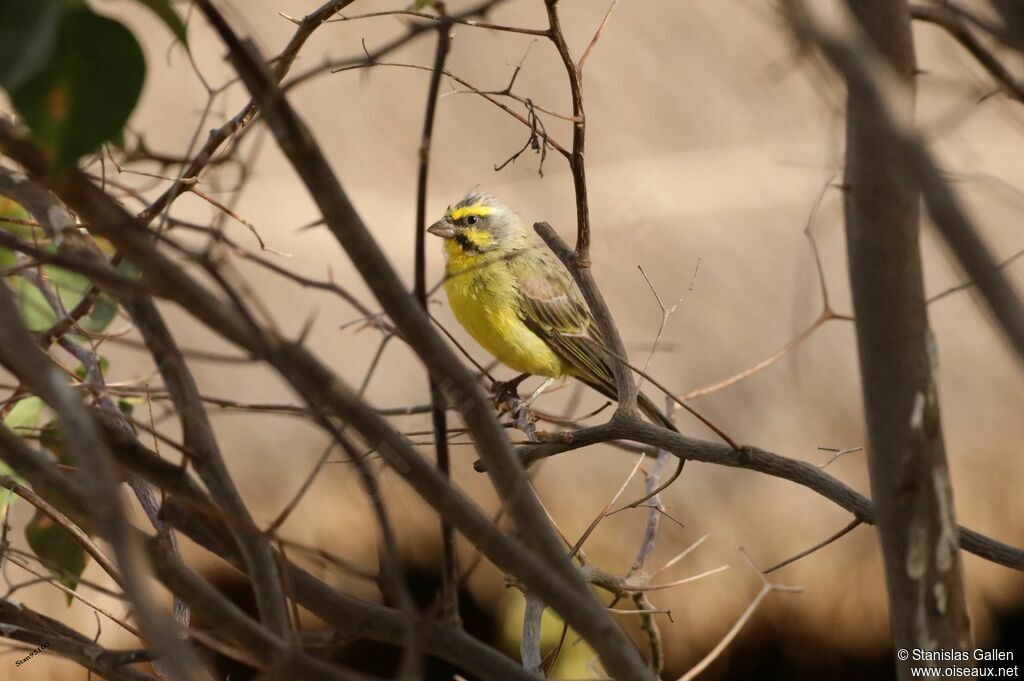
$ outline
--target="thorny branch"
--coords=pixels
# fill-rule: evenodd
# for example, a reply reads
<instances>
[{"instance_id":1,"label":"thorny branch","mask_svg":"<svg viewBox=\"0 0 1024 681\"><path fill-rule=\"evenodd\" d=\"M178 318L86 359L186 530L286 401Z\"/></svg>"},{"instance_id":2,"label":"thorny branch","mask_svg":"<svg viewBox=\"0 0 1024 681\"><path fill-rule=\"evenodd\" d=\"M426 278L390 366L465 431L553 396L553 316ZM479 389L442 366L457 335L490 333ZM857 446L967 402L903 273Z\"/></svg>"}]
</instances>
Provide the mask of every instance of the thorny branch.
<instances>
[{"instance_id":1,"label":"thorny branch","mask_svg":"<svg viewBox=\"0 0 1024 681\"><path fill-rule=\"evenodd\" d=\"M432 139L439 95L442 72L449 53L451 40L450 33L451 23L442 20L437 27L437 44L425 110L423 128L420 146L416 204L416 221L414 229L415 255L414 271L416 299L426 312L428 304L426 265L426 236L427 220L426 215ZM455 530L443 516L440 523L442 550L441 616L445 621L456 623L460 621L458 590L459 572ZM431 414L437 467L447 479L451 480L451 467L447 435L447 404L441 385L443 378L431 373L428 378L431 401Z\"/></svg>"},{"instance_id":2,"label":"thorny branch","mask_svg":"<svg viewBox=\"0 0 1024 681\"><path fill-rule=\"evenodd\" d=\"M103 176L101 192L83 174L47 178L36 154L6 121L0 121L0 139L7 153L71 204L92 233L106 235L118 248L116 257L100 261L68 249L49 250L0 231L0 246L25 254L4 276L19 274L39 287L57 315L57 323L36 337L7 328L4 340L32 355L29 363L8 348L2 359L18 378L14 390L39 392L79 436L80 468L98 476L64 475L10 430L0 426L0 452L33 489L5 477L0 480L69 531L127 593L146 640L169 666L171 678L201 678L193 643L267 670L284 667L311 679L362 679L360 675L311 655L302 645L315 636L293 634L286 607L305 607L335 628L330 636L377 640L404 647L406 679L414 677L421 652L441 657L483 678L524 680L543 668L539 640L540 614L550 605L589 640L615 678L650 679L662 672L664 655L656 618L669 612L653 606L650 593L687 584L725 568L667 582L652 580L701 545L703 538L651 573L648 567L665 511L656 492L669 456L754 470L791 480L850 510L855 519L842 531L761 573L762 589L720 644L682 679L693 679L727 647L769 592L796 590L769 583L765 575L824 547L875 516L871 502L815 466L751 447L725 445L688 438L642 422L635 414L636 384L622 341L590 271L591 232L584 159L586 125L582 74L618 3L612 0L581 57L575 62L563 33L556 0L545 0L549 27L535 30L475 20L501 1L484 2L457 16L405 10L338 17L351 0L329 1L300 21L285 50L267 65L248 42L238 39L209 1L196 2L223 38L252 100L199 147L180 156L154 153L140 137L125 159L160 163L150 188L171 182L134 220L111 197L144 195ZM609 423L526 444L518 450L523 463L601 442L635 442L634 451L659 451L654 464L645 470L647 514L637 555L626 576L613 575L589 562L582 546L645 462L642 456L618 493L573 546L561 540L537 502L513 451L479 390L480 377L468 373L422 312L427 300L424 242L430 143L442 75L490 101L530 128L529 140L502 167L530 148L544 155L549 147L567 157L574 185L577 213L577 247L571 251L545 223L536 229L574 274L610 347L621 404ZM415 297L410 296L381 254L283 93L320 72L391 65L431 72L417 196ZM358 468L383 528L389 526L372 470L364 467L371 454L389 464L437 513L442 522L447 561L442 622L417 617L398 575L395 542L384 529L381 573L361 571L397 599L399 608L380 607L347 596L302 570L284 555L276 531L301 499L337 443ZM209 168L231 159L241 134L263 116L322 211L320 219L351 255L385 311L377 314L341 287L290 270L231 241L219 227L185 223L168 213L177 196L190 190L254 229L233 207L196 188ZM243 293L220 270L214 245L304 286L329 291L347 300L384 335L361 390L352 391L305 349L305 333L291 342L247 312ZM221 461L207 404L238 410L287 413L309 419L330 435L332 444L286 508L264 533L256 527ZM556 114L511 91L522 62L503 91L479 90L444 69L452 24L550 39L567 72L573 115ZM456 591L473 567L459 575L454 559L455 530L525 590L528 604L522 646L525 670L455 627ZM161 512L169 524L245 572L253 582L263 624L238 610L168 550L164 540L128 530L113 491L125 470L168 494ZM91 349L71 337L102 293L115 296L129 312L167 387L105 384ZM306 40L322 24L386 15L422 18L394 41L357 57L326 63L285 81ZM300 398L298 404L257 404L199 394L186 359L266 362L291 384ZM23 608L0 607L1 634L32 644L34 631L49 630L57 653L109 679L151 679L129 665L150 658L146 651L107 651ZM431 375L432 404L376 410L365 403L362 392L390 339L404 340L416 351ZM185 466L174 466L143 446L130 429L111 421L109 410L86 405L82 397L137 394L172 402L167 413L182 420L184 443L149 429L184 453ZM483 457L519 536L512 537L471 503L447 478L447 436L466 432ZM969 251L971 282L942 293L936 299L977 282L1016 342L1019 329L1007 320L1014 309L995 267L988 268L948 195L932 183L926 195L955 243ZM238 358L179 350L152 302L154 296L171 300L246 353ZM229 639L195 631L188 646L138 588L147 571L147 555L159 578ZM1008 94L1021 100L1021 83L973 36L971 20L945 7L914 7L916 18L940 25L969 50ZM815 321L773 355L729 378L674 399L683 402L736 384L794 350L827 321L851 318L831 310L815 242L808 232L822 286L823 311ZM639 615L650 654L646 666L600 604L589 597L584 582L631 601L636 610L609 610ZM440 475L383 416L431 412ZM51 263L85 275L91 286L73 310L65 310L37 269ZM960 527L960 546L995 562L1024 570L1024 552ZM438 35L433 67L381 61L382 57L422 34ZM159 215L161 227L197 230L211 237L209 253L190 252L162 232L146 229ZM41 350L55 345L81 359L88 372L83 383L61 373ZM569 150L550 139L538 112L572 122L574 139ZM164 251L206 268L222 290L212 294ZM140 281L114 269L124 257L146 273ZM467 429L448 429L445 409L463 413ZM107 558L85 530L110 540L115 560ZM203 121L223 88L206 86L210 97ZM525 106L525 116L505 105L502 96ZM658 344L670 311L658 298L663 314ZM36 182L22 182L20 189L40 188ZM191 478L198 471L206 491Z\"/></svg>"}]
</instances>

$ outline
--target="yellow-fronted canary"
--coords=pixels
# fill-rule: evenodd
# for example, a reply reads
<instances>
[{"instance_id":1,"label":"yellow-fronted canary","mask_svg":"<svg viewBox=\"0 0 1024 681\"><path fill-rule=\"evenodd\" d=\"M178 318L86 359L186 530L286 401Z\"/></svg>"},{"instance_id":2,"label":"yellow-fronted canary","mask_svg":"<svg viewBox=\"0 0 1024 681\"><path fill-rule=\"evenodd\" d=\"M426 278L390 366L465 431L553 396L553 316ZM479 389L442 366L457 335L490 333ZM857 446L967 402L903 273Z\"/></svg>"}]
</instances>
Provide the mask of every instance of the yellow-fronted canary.
<instances>
[{"instance_id":1,"label":"yellow-fronted canary","mask_svg":"<svg viewBox=\"0 0 1024 681\"><path fill-rule=\"evenodd\" d=\"M596 323L580 291L567 269L540 241L517 214L492 195L473 192L447 210L443 218L428 228L428 232L444 239L444 249L447 259L444 286L454 316L480 345L508 367L525 374L549 377L542 389L552 380L571 375L609 398L618 399L610 357ZM638 408L655 423L676 431L673 425L645 394L638 394Z\"/></svg>"}]
</instances>

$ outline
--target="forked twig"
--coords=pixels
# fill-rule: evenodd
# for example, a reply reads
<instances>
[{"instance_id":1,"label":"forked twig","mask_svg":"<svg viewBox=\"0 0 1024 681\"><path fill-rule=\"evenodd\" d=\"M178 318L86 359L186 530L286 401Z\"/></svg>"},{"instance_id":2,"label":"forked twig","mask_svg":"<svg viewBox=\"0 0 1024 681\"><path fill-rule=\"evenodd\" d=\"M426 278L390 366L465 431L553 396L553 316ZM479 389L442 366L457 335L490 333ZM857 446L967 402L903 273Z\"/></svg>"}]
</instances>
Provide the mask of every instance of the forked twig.
<instances>
[{"instance_id":1,"label":"forked twig","mask_svg":"<svg viewBox=\"0 0 1024 681\"><path fill-rule=\"evenodd\" d=\"M740 549L741 554L750 567L756 571L762 583L762 587L745 610L726 634L703 659L681 676L677 681L691 681L695 678L714 662L735 638L750 619L762 601L772 592L797 593L802 592L802 587L779 585L769 582L763 572L758 569L750 559L746 552Z\"/></svg>"}]
</instances>

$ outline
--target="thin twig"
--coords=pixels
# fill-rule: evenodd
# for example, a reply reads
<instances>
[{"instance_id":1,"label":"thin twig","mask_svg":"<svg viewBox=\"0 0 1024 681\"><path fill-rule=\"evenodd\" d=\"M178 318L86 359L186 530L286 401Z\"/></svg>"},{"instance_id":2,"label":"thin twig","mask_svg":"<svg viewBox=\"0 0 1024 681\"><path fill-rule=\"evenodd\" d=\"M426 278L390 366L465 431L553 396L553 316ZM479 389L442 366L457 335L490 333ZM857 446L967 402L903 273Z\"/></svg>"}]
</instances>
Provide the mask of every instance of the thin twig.
<instances>
[{"instance_id":1,"label":"thin twig","mask_svg":"<svg viewBox=\"0 0 1024 681\"><path fill-rule=\"evenodd\" d=\"M618 0L612 0L598 28L584 52L580 58L576 68L582 74L585 63L596 45L609 21L612 13L618 3Z\"/></svg>"},{"instance_id":2,"label":"thin twig","mask_svg":"<svg viewBox=\"0 0 1024 681\"><path fill-rule=\"evenodd\" d=\"M949 34L951 38L961 44L992 77L1003 91L1018 102L1024 103L1024 83L1013 75L1010 71L974 34L958 12L943 5L933 5L911 4L912 18L939 26Z\"/></svg>"},{"instance_id":3,"label":"thin twig","mask_svg":"<svg viewBox=\"0 0 1024 681\"><path fill-rule=\"evenodd\" d=\"M726 634L705 657L680 677L678 681L691 681L713 663L736 637L755 612L762 601L772 592L799 593L803 588L775 584L768 581L764 573L757 569L745 552L741 549L741 554L749 565L757 572L762 584L761 588L749 605Z\"/></svg>"},{"instance_id":4,"label":"thin twig","mask_svg":"<svg viewBox=\"0 0 1024 681\"><path fill-rule=\"evenodd\" d=\"M426 277L426 217L431 148L442 74L449 52L451 22L442 19L437 28L437 43L424 114L424 119L420 144L416 204L416 220L414 226L415 259L414 266L414 295L426 312L428 304ZM441 618L456 625L460 621L458 588L459 572L455 530L443 516L440 521L440 534L442 550ZM441 385L442 378L433 373L428 374L436 463L439 470L446 479L452 478L447 433L447 405Z\"/></svg>"},{"instance_id":5,"label":"thin twig","mask_svg":"<svg viewBox=\"0 0 1024 681\"><path fill-rule=\"evenodd\" d=\"M864 522L859 519L854 519L845 527L826 539L811 547L764 570L764 574L769 574L803 558L825 547L841 538Z\"/></svg>"},{"instance_id":6,"label":"thin twig","mask_svg":"<svg viewBox=\"0 0 1024 681\"><path fill-rule=\"evenodd\" d=\"M30 489L25 487L13 479L7 476L0 476L0 487L4 487L25 500L40 511L45 514L57 525L64 529L97 563L116 583L120 584L121 580L119 572L114 564L110 559L92 540L86 533L58 509Z\"/></svg>"},{"instance_id":7,"label":"thin twig","mask_svg":"<svg viewBox=\"0 0 1024 681\"><path fill-rule=\"evenodd\" d=\"M328 21L327 23L344 22L384 16L407 16L441 22L504 32L508 32L528 35L547 36L547 31L543 29L533 29L520 27L501 25L470 19L453 18L445 15L440 16L418 11L406 10L391 10L338 17Z\"/></svg>"}]
</instances>

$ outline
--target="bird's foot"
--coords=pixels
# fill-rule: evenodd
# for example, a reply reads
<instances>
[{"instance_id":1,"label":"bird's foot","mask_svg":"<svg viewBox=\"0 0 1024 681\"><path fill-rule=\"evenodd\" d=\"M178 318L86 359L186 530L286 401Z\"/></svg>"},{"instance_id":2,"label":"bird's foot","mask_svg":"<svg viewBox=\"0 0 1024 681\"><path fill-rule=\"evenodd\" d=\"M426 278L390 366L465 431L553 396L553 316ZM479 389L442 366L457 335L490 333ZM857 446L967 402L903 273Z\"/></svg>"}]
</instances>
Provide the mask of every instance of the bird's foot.
<instances>
[{"instance_id":1,"label":"bird's foot","mask_svg":"<svg viewBox=\"0 0 1024 681\"><path fill-rule=\"evenodd\" d=\"M512 423L514 427L524 433L529 441L539 441L538 432L535 425L538 419L536 413L530 408L528 400L524 400L516 399L514 407L510 411L512 418Z\"/></svg>"},{"instance_id":2,"label":"bird's foot","mask_svg":"<svg viewBox=\"0 0 1024 681\"><path fill-rule=\"evenodd\" d=\"M518 393L518 387L525 379L529 377L529 374L522 374L506 382L495 381L492 385L492 396L496 408L500 416L506 413L515 412L519 407L520 399Z\"/></svg>"},{"instance_id":3,"label":"bird's foot","mask_svg":"<svg viewBox=\"0 0 1024 681\"><path fill-rule=\"evenodd\" d=\"M512 425L525 434L530 441L539 441L539 433L535 425L538 419L537 415L531 408L532 403L554 382L554 378L547 378L542 385L525 399L518 397L518 387L522 381L529 377L529 374L523 374L507 382L494 382L492 389L498 415L510 414L512 418Z\"/></svg>"}]
</instances>

